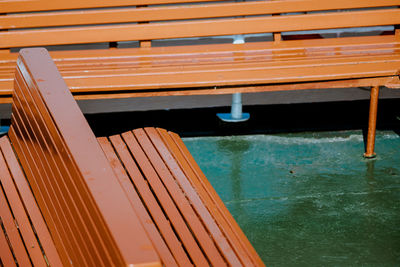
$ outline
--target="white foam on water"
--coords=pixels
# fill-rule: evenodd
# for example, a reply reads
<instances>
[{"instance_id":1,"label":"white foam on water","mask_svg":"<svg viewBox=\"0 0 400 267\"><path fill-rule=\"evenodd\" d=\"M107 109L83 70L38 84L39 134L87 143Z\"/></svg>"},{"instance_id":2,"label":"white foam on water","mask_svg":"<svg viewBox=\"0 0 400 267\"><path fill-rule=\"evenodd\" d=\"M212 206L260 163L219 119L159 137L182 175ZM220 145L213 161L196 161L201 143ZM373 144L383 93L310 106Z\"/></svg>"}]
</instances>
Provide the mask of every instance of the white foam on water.
<instances>
[{"instance_id":1,"label":"white foam on water","mask_svg":"<svg viewBox=\"0 0 400 267\"><path fill-rule=\"evenodd\" d=\"M200 138L204 140L205 139L216 141L222 140L227 141L249 141L256 142L277 143L286 145L293 144L317 144L330 143L353 142L364 142L363 134L351 134L347 136L324 137L308 134L304 134L310 136L291 136L269 135L253 135L233 136L211 137L196 137L184 138L185 141L195 141ZM393 133L378 133L376 138L383 139L396 139L400 138L397 134Z\"/></svg>"}]
</instances>

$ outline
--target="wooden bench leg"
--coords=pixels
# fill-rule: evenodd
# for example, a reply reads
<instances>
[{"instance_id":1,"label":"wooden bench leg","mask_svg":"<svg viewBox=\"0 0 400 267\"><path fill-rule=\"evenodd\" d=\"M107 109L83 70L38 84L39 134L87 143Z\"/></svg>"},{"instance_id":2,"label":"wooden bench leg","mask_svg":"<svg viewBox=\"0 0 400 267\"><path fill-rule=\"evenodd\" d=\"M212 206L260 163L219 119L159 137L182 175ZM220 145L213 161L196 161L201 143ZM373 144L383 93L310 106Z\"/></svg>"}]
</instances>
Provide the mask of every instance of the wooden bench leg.
<instances>
[{"instance_id":1,"label":"wooden bench leg","mask_svg":"<svg viewBox=\"0 0 400 267\"><path fill-rule=\"evenodd\" d=\"M364 153L364 157L367 158L373 158L377 155L374 151L375 141L376 130L377 110L378 106L379 90L379 86L374 86L371 88L370 99L369 121L367 139L366 152Z\"/></svg>"}]
</instances>

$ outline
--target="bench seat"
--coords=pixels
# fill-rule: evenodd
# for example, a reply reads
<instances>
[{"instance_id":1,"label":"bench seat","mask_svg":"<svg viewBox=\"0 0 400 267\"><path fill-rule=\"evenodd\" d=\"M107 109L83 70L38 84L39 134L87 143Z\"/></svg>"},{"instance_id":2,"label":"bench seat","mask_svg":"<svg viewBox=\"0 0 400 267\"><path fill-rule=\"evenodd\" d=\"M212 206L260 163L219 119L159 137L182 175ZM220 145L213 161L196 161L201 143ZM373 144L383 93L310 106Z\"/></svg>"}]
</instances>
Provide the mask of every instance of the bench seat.
<instances>
[{"instance_id":1,"label":"bench seat","mask_svg":"<svg viewBox=\"0 0 400 267\"><path fill-rule=\"evenodd\" d=\"M0 232L0 260L6 266L120 266L265 266L194 160L178 135L159 128L138 129L118 135L96 138L46 50L42 48L23 49L18 59L14 85L12 122L8 135L0 138L0 221L3 226Z\"/></svg>"},{"instance_id":2,"label":"bench seat","mask_svg":"<svg viewBox=\"0 0 400 267\"><path fill-rule=\"evenodd\" d=\"M77 99L110 98L198 94L222 94L238 92L254 92L322 88L375 86L400 87L399 73L400 67L400 38L388 34L387 36L334 38L330 39L296 40L277 43L269 42L238 44L219 44L203 46L165 47L72 51L54 51L50 53L70 89ZM16 57L15 53L0 57L0 102L11 102L13 73Z\"/></svg>"}]
</instances>

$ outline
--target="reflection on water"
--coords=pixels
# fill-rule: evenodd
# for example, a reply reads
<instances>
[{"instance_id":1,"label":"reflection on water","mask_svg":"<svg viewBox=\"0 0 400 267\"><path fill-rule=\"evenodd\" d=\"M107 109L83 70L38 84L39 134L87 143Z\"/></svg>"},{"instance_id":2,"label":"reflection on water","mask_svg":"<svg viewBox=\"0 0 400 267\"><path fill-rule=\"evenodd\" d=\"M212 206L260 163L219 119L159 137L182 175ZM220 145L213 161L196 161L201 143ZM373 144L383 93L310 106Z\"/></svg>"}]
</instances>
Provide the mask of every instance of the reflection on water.
<instances>
[{"instance_id":1,"label":"reflection on water","mask_svg":"<svg viewBox=\"0 0 400 267\"><path fill-rule=\"evenodd\" d=\"M233 200L236 200L233 205L237 213L243 214L247 211L241 209L241 204L237 200L242 200L242 183L246 181L242 181L242 177L246 176L241 172L243 161L243 157L245 152L249 150L251 144L250 141L246 140L221 139L216 142L219 153L223 153L230 159L231 163L231 171L229 176L231 180L231 188L232 192Z\"/></svg>"},{"instance_id":2,"label":"reflection on water","mask_svg":"<svg viewBox=\"0 0 400 267\"><path fill-rule=\"evenodd\" d=\"M345 132L341 133L300 134L191 138L183 140L218 193L268 266L397 266L400 262L400 166L400 137L394 133L388 132L378 133L376 142L378 157L372 160L366 160L362 157L363 147L362 132Z\"/></svg>"}]
</instances>

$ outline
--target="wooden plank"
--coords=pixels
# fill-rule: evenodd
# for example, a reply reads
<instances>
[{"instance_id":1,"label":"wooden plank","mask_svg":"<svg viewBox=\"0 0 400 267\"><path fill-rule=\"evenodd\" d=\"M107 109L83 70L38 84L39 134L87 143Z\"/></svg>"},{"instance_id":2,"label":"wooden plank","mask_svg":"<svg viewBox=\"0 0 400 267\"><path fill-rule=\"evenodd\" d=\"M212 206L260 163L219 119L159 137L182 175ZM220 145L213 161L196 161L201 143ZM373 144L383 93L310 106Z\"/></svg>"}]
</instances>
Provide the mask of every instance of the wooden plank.
<instances>
[{"instance_id":1,"label":"wooden plank","mask_svg":"<svg viewBox=\"0 0 400 267\"><path fill-rule=\"evenodd\" d=\"M192 185L196 190L199 196L212 215L222 231L232 245L232 249L240 258L244 266L255 265L263 262L257 256L257 259L251 259L253 255L246 250L246 246L242 246L245 241L240 240L241 236L237 233L237 229L233 229L225 220L218 207L209 196L193 170L186 160L186 159L169 134L164 129L152 129L152 131L157 132L160 137L162 138L163 144L157 144L165 147L167 151L170 151L171 156L174 158L176 166L172 169L182 169L186 177L186 181ZM169 156L164 154L166 158Z\"/></svg>"},{"instance_id":2,"label":"wooden plank","mask_svg":"<svg viewBox=\"0 0 400 267\"><path fill-rule=\"evenodd\" d=\"M231 245L224 235L219 226L211 215L215 210L207 210L208 205L200 199L196 187L192 185L176 160L175 155L164 143L164 141L155 128L145 128L144 131L163 161L165 165L174 177L174 179L181 189L191 205L193 206L196 212L212 238L225 258L229 265L236 266L242 264L245 266L251 265L251 261L243 255L242 262L239 259ZM156 166L160 166L159 161L161 159L153 159ZM144 134L142 130L138 133Z\"/></svg>"},{"instance_id":3,"label":"wooden plank","mask_svg":"<svg viewBox=\"0 0 400 267\"><path fill-rule=\"evenodd\" d=\"M7 200L2 190L0 190L0 215L1 219L9 240L11 244L14 255L19 266L32 266L32 265L22 239L21 239L17 224L17 222L15 221L7 203ZM0 174L5 175L7 171L1 168L0 169Z\"/></svg>"},{"instance_id":4,"label":"wooden plank","mask_svg":"<svg viewBox=\"0 0 400 267\"><path fill-rule=\"evenodd\" d=\"M230 94L238 92L243 93L268 92L285 91L297 90L316 89L338 88L357 87L385 86L389 88L396 89L400 89L400 81L398 76L391 76L387 77L367 78L344 80L316 82L295 83L287 84L278 84L255 86L244 86L230 87L211 89L174 90L152 90L140 91L108 92L85 94L74 94L74 98L77 100L100 99L114 99L119 98L142 97L167 96L203 95L207 95ZM0 103L12 103L11 92L10 90L9 95L6 94L0 95Z\"/></svg>"},{"instance_id":5,"label":"wooden plank","mask_svg":"<svg viewBox=\"0 0 400 267\"><path fill-rule=\"evenodd\" d=\"M83 75L78 72L63 72L65 79L72 92L87 92L121 90L134 90L172 88L208 87L238 85L249 83L256 84L279 83L303 81L333 80L337 79L390 76L395 75L400 67L400 56L392 55L359 56L328 57L322 59L312 57L301 60L279 60L268 62L238 62L234 64L205 64L156 68L158 67L114 70L101 70L88 72ZM0 94L7 94L7 90L11 85L11 78L5 78L0 83ZM153 78L155 74L158 78L156 82Z\"/></svg>"},{"instance_id":6,"label":"wooden plank","mask_svg":"<svg viewBox=\"0 0 400 267\"><path fill-rule=\"evenodd\" d=\"M149 235L158 251L163 263L167 266L173 266L177 265L190 267L191 263L184 250L181 244L176 237L174 232L157 203L135 163L130 157L129 152L123 142L121 137L118 135L112 137L112 144L105 138L97 138L100 144L105 152L107 157L114 169L120 182L123 186L133 206L137 212ZM158 227L158 229L154 226L154 222ZM144 200L141 202L140 196ZM117 155L115 151L119 154ZM149 215L153 217L152 219Z\"/></svg>"},{"instance_id":7,"label":"wooden plank","mask_svg":"<svg viewBox=\"0 0 400 267\"><path fill-rule=\"evenodd\" d=\"M271 14L296 12L362 8L394 6L399 4L398 0L361 0L353 1L339 0L330 2L314 0L298 0L294 1L263 1L251 2L223 3L201 5L197 5L158 7L112 9L75 11L33 13L9 14L0 16L0 29L36 28L40 27L81 25L100 24L156 21L195 19L223 17L246 16Z\"/></svg>"},{"instance_id":8,"label":"wooden plank","mask_svg":"<svg viewBox=\"0 0 400 267\"><path fill-rule=\"evenodd\" d=\"M162 129L157 129L165 144L171 152L178 164L184 171L189 181L197 191L199 195L206 204L207 207L212 210L211 214L213 215L217 223L221 225L221 228L232 243L233 247L237 254L241 256L243 261L248 260L245 258L249 257L254 265L263 266L263 262L239 227L226 208L222 201L216 193L214 189L210 192L209 187L211 187L208 181L204 182L205 177L198 166L194 166L192 160L194 161L191 155L182 141L179 136L175 134ZM246 256L242 254L246 252Z\"/></svg>"},{"instance_id":9,"label":"wooden plank","mask_svg":"<svg viewBox=\"0 0 400 267\"><path fill-rule=\"evenodd\" d=\"M386 9L384 10L378 10L343 12L321 13L302 15L246 18L239 18L234 20L224 19L203 21L179 22L111 26L86 27L82 28L70 28L23 31L18 30L5 32L0 32L0 48L52 45L106 42L179 38L200 37L241 34L250 34L270 32L299 31L356 27L380 26L389 25L400 24L400 9Z\"/></svg>"},{"instance_id":10,"label":"wooden plank","mask_svg":"<svg viewBox=\"0 0 400 267\"><path fill-rule=\"evenodd\" d=\"M131 154L135 156L135 161L137 162L138 166L149 184L157 199L164 211L168 217L170 222L174 227L177 234L180 238L192 260L194 265L205 266L209 264L187 225L172 198L166 189L162 181L154 169L132 132L126 132L121 135Z\"/></svg>"},{"instance_id":11,"label":"wooden plank","mask_svg":"<svg viewBox=\"0 0 400 267\"><path fill-rule=\"evenodd\" d=\"M264 84L321 81L361 78L373 78L378 77L393 76L397 74L399 67L399 61L356 64L318 66L318 68L306 66L295 69L289 68L278 68L272 69L267 67L261 68L238 68L219 71L205 70L197 72L186 72L185 75L165 72L157 73L146 73L139 75L133 74L85 77L79 78L74 76L65 78L70 90L75 93L84 93L91 92L96 93L104 91L140 90L155 89L184 88L208 88L249 85ZM154 75L157 75L157 79L154 79ZM284 70L284 76L281 74Z\"/></svg>"},{"instance_id":12,"label":"wooden plank","mask_svg":"<svg viewBox=\"0 0 400 267\"><path fill-rule=\"evenodd\" d=\"M33 179L41 181L42 187L52 194L42 200L47 203L54 203L56 210L53 214L58 214L58 219L64 220L70 222L69 224L61 224L61 227L65 229L65 233L60 243L65 240L70 239L69 249L79 247L79 251L75 249L75 255L80 258L71 257L72 262L78 262L83 261L89 264L100 264L98 258L100 253L95 248L96 237L95 233L89 234L91 220L85 213L86 209L83 203L78 201L73 202L74 194L73 188L78 187L70 180L73 176L74 166L70 162L59 160L63 157L59 151L68 151L66 147L61 148L57 148L57 141L52 135L52 133L58 133L56 127L52 125L51 118L47 118L45 104L41 102L40 98L34 91L30 91L24 79L21 79L20 69L18 69L15 81L16 83L14 94L13 112L14 116L13 125L19 125L23 136L26 136L32 141L25 143L33 156L28 164L32 165L34 161L37 169ZM80 229L82 230L74 233L75 229ZM96 252L88 255L90 250ZM47 151L51 151L51 158Z\"/></svg>"},{"instance_id":13,"label":"wooden plank","mask_svg":"<svg viewBox=\"0 0 400 267\"><path fill-rule=\"evenodd\" d=\"M82 239L81 233L73 234L73 229L79 229L71 213L71 207L64 200L69 197L69 194L63 194L56 179L52 182L51 177L55 177L54 173L49 167L41 147L34 144L43 143L43 139L39 141L32 131L28 130L30 125L28 121L23 119L27 114L21 109L22 105L19 97L15 93L13 96L13 107L12 118L13 124L10 129L9 136L13 143L15 150L28 177L35 177L29 181L41 210L46 218L46 222L54 238L58 250L66 249L61 254L66 256L63 259L63 265L70 265L70 261L75 262L83 261L87 264L88 261L93 261L93 257L84 257L84 253L87 252L87 246L83 244L78 252L72 248L79 247L79 243L78 238ZM69 221L69 224L62 224L62 221ZM30 123L36 123L35 118Z\"/></svg>"},{"instance_id":14,"label":"wooden plank","mask_svg":"<svg viewBox=\"0 0 400 267\"><path fill-rule=\"evenodd\" d=\"M92 237L97 240L95 249L89 253L93 260L104 263L107 259L114 263L125 264L144 263L152 265L159 265L159 261L148 238L142 229L139 221L117 180L108 178L115 176L87 123L48 54L44 49L28 49L22 51L18 67L23 75L23 78L29 86L29 92L34 97L28 102L37 106L37 111L41 116L33 117L48 127L52 139L57 141L49 149L56 154L45 154L48 167L36 157L31 158L31 162L25 162L21 161L24 168L38 171L42 173L47 169L47 173L51 173L49 168L53 159L65 161L74 180L68 179L68 175L62 176L56 175L54 179L47 185L47 189L54 193L55 187L62 185L57 180L69 183L78 187L69 187L62 197L68 197L70 193L74 200L70 204L71 212L79 202L79 197L85 201L86 209L81 210L81 216L89 216L86 222L91 238L85 241L87 248L91 248ZM18 146L17 153L23 156L33 152L38 153L47 139L38 139L40 142L35 142L31 139L24 139L29 133L40 134L40 130L35 132L33 128L28 128L22 131L20 127L19 132L10 135L12 142L17 143L25 142L24 146ZM26 116L22 117L29 108L24 111L25 104L20 103L19 109L13 109L20 112L18 121L16 116L11 123L25 127L31 126ZM84 243L68 252L75 251L79 254L79 249L85 247ZM75 232L73 236L78 239L86 233ZM59 227L69 226L69 221L64 221ZM51 214L45 214L46 221L51 221ZM27 179L34 181L35 177L30 174ZM44 164L45 169L38 168L37 164ZM42 191L37 190L35 194L39 195ZM101 251L105 251L105 255L100 253ZM109 177L101 180L100 177ZM50 210L56 213L57 209ZM84 261L83 257L77 258ZM78 126L70 128L74 124ZM57 150L63 153L57 154ZM46 200L52 202L51 198ZM39 205L44 204L42 200ZM64 110L68 110L67 115ZM57 174L57 169L53 173ZM137 241L132 243L132 239ZM103 167L98 168L99 164Z\"/></svg>"},{"instance_id":15,"label":"wooden plank","mask_svg":"<svg viewBox=\"0 0 400 267\"><path fill-rule=\"evenodd\" d=\"M4 157L2 153L0 153L0 170L2 170L0 177L1 184L6 195L12 212L16 221L23 240L26 245L26 249L34 266L47 266L40 247L38 242L32 229L30 222L28 218L23 204L14 185L13 180L9 172L8 167L5 161Z\"/></svg>"},{"instance_id":16,"label":"wooden plank","mask_svg":"<svg viewBox=\"0 0 400 267\"><path fill-rule=\"evenodd\" d=\"M262 261L259 257L257 253L232 216L222 201L219 197L215 190L211 185L190 153L180 137L176 133L169 132L169 134L185 158L187 162L195 173L203 188L202 192L207 193L226 220L230 225L234 231L239 237L240 240L245 247L247 251L252 258L258 265L262 266L264 265ZM195 183L195 180L190 181Z\"/></svg>"},{"instance_id":17,"label":"wooden plank","mask_svg":"<svg viewBox=\"0 0 400 267\"><path fill-rule=\"evenodd\" d=\"M25 177L12 148L8 138L6 136L0 139L0 148L5 157L6 162L10 172L12 174L13 180L18 191L25 208L31 220L46 256L47 259L51 266L62 266L62 264L56 248L52 239L33 195Z\"/></svg>"},{"instance_id":18,"label":"wooden plank","mask_svg":"<svg viewBox=\"0 0 400 267\"><path fill-rule=\"evenodd\" d=\"M4 13L22 12L41 11L55 10L76 9L96 8L111 7L133 6L142 5L145 3L142 0L119 0L107 1L87 0L83 1L75 0L66 1L60 0L55 0L51 1L45 0L21 0L17 1L13 0L5 0L0 2L0 10ZM217 0L146 0L145 2L146 5L159 4L166 4L189 3L204 2L219 1Z\"/></svg>"},{"instance_id":19,"label":"wooden plank","mask_svg":"<svg viewBox=\"0 0 400 267\"><path fill-rule=\"evenodd\" d=\"M398 38L394 35L384 35L382 36L365 36L321 39L293 40L289 40L276 44L273 42L259 42L240 44L218 44L196 45L173 47L153 47L149 49L126 48L122 49L102 49L63 51L49 51L50 54L58 67L61 64L72 64L77 61L86 60L103 60L140 59L148 57L159 58L163 58L171 56L184 56L189 57L197 55L211 55L241 53L249 54L254 53L271 53L275 54L295 52L304 54L319 51L327 51L331 50L342 51L351 50L355 47L369 49L380 47L391 48L395 49L399 44ZM18 55L17 53L9 53L0 57L0 64L11 64L10 67L14 68Z\"/></svg>"},{"instance_id":20,"label":"wooden plank","mask_svg":"<svg viewBox=\"0 0 400 267\"><path fill-rule=\"evenodd\" d=\"M222 256L202 223L198 218L187 198L177 184L174 178L161 158L143 129L138 129L133 131L133 133L144 152L172 198L186 222L191 229L199 244L202 248L212 265L223 266L226 264ZM234 255L228 255L234 264L238 264L237 258L235 261Z\"/></svg>"},{"instance_id":21,"label":"wooden plank","mask_svg":"<svg viewBox=\"0 0 400 267\"><path fill-rule=\"evenodd\" d=\"M2 229L0 232L0 259L2 263L5 266L17 267L16 266L15 260L10 247L3 231Z\"/></svg>"}]
</instances>

